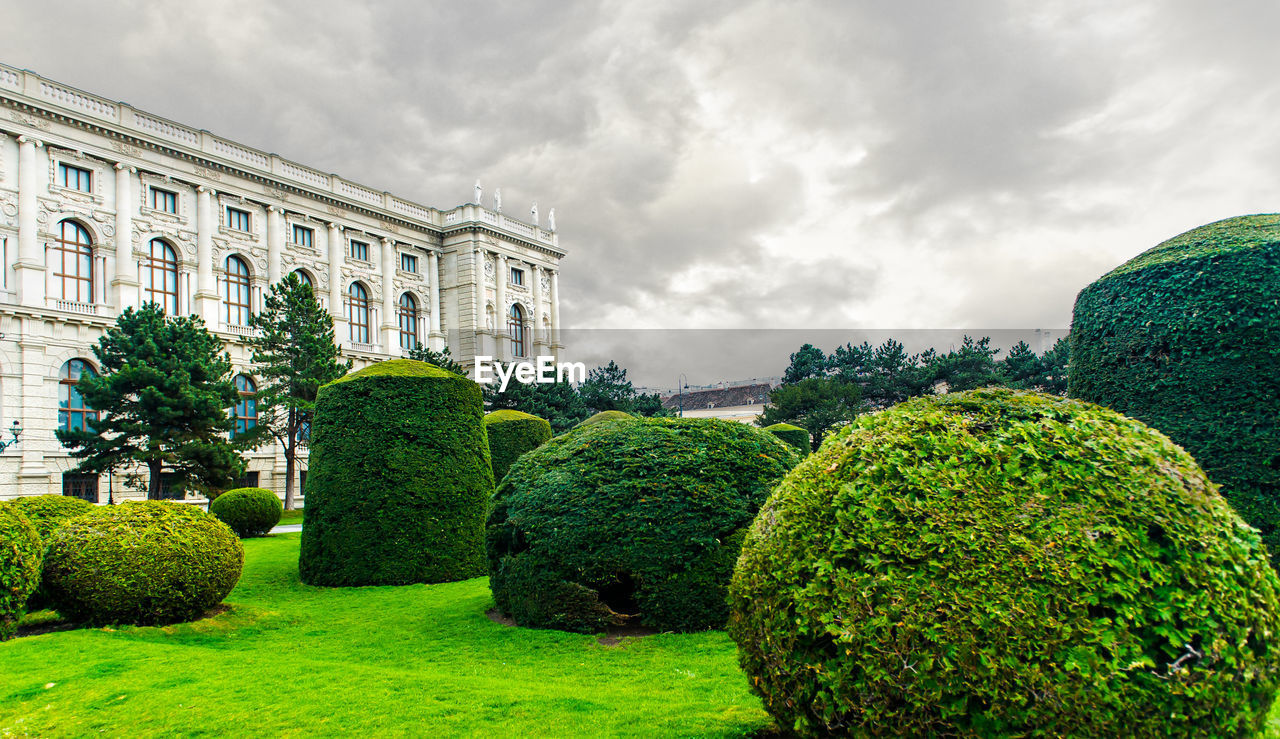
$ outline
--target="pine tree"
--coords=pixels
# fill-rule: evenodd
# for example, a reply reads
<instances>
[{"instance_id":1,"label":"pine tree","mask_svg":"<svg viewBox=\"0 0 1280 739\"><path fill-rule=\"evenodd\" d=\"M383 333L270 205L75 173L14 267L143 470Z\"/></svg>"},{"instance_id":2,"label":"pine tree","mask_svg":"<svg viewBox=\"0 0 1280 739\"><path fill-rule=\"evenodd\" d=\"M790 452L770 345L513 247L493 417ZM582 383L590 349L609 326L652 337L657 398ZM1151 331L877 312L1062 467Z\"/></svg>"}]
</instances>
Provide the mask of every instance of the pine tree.
<instances>
[{"instance_id":1,"label":"pine tree","mask_svg":"<svg viewBox=\"0 0 1280 739\"><path fill-rule=\"evenodd\" d=\"M98 416L89 429L57 430L57 437L79 462L75 472L101 472L141 465L148 470L148 499L160 499L164 479L183 489L191 487L206 490L224 487L244 472L245 464L238 451L251 443L249 438L228 439L235 423L228 411L238 400L230 360L219 339L209 333L199 317L166 317L158 306L150 302L139 310L127 309L91 349L100 363L100 375L82 375L77 388L89 407L97 409Z\"/></svg>"},{"instance_id":2,"label":"pine tree","mask_svg":"<svg viewBox=\"0 0 1280 739\"><path fill-rule=\"evenodd\" d=\"M468 376L466 368L452 358L450 349L447 345L440 351L433 350L420 343L409 350L408 358L413 360L426 362L464 377Z\"/></svg>"},{"instance_id":3,"label":"pine tree","mask_svg":"<svg viewBox=\"0 0 1280 739\"><path fill-rule=\"evenodd\" d=\"M267 430L283 447L285 460L285 509L292 509L294 502L297 452L308 440L315 399L320 386L342 377L351 367L351 361L340 361L340 352L335 342L332 317L316 302L311 287L292 274L271 287L265 299L265 309L250 320L256 332L250 343L257 374L264 380L256 396L259 404L258 426Z\"/></svg>"}]
</instances>

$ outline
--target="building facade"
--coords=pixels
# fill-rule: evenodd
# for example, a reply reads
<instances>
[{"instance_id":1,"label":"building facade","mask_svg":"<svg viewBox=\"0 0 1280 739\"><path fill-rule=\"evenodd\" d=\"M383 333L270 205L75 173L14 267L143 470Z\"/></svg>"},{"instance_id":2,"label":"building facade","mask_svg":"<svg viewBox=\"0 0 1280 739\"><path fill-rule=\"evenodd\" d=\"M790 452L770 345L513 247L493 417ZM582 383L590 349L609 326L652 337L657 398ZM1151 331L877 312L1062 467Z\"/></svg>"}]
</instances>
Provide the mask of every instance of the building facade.
<instances>
[{"instance_id":1,"label":"building facade","mask_svg":"<svg viewBox=\"0 0 1280 739\"><path fill-rule=\"evenodd\" d=\"M97 371L91 347L124 308L154 301L173 314L197 315L226 343L244 399L234 411L250 424L257 410L249 395L257 387L246 339L250 314L260 308L268 287L292 272L309 283L333 318L341 350L359 366L404 355L415 343L450 351L466 365L478 354L504 359L559 353L558 266L564 254L554 229L504 216L499 202L485 208L478 184L474 202L445 211L425 206L17 69L0 65L0 254L5 262L0 288L0 429L21 421L21 440L0 454L0 499L39 494L75 494L94 500L143 496L122 482L70 474L74 464L54 436L54 429L93 421L74 387L82 373ZM278 447L266 446L250 455L248 482L283 492L283 458Z\"/></svg>"}]
</instances>

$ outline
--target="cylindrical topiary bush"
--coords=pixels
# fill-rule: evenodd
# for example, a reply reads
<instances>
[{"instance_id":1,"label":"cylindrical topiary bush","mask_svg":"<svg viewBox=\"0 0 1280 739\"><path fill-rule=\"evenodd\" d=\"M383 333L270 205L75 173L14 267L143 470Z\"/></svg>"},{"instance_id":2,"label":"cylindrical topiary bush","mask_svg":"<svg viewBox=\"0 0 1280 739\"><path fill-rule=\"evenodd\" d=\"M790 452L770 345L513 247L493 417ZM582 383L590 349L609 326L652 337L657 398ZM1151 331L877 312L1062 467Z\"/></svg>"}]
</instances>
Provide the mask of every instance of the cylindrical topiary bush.
<instances>
[{"instance_id":1,"label":"cylindrical topiary bush","mask_svg":"<svg viewBox=\"0 0 1280 739\"><path fill-rule=\"evenodd\" d=\"M811 451L810 435L806 429L787 423L776 423L763 428L764 430L774 434L783 441L794 447L803 455L808 455Z\"/></svg>"},{"instance_id":2,"label":"cylindrical topiary bush","mask_svg":"<svg viewBox=\"0 0 1280 739\"><path fill-rule=\"evenodd\" d=\"M1238 217L1209 224L1177 236L1127 262L1082 290L1076 300L1070 337L1069 395L1111 408L1155 427L1190 452L1246 521L1260 529L1274 563L1280 564L1280 386L1280 214Z\"/></svg>"},{"instance_id":3,"label":"cylindrical topiary bush","mask_svg":"<svg viewBox=\"0 0 1280 739\"><path fill-rule=\"evenodd\" d=\"M220 520L227 524L241 538L261 536L266 534L278 524L283 513L283 506L278 496L270 490L256 487L230 489L220 495L209 504L209 511Z\"/></svg>"},{"instance_id":4,"label":"cylindrical topiary bush","mask_svg":"<svg viewBox=\"0 0 1280 739\"><path fill-rule=\"evenodd\" d=\"M771 434L739 423L712 419L632 419L625 423L602 423L580 428L555 438L517 460L496 493L488 525L490 584L499 610L521 625L591 632L626 623L637 623L661 630L690 631L723 627L727 614L724 592L746 527L776 482L800 460L795 451Z\"/></svg>"},{"instance_id":5,"label":"cylindrical topiary bush","mask_svg":"<svg viewBox=\"0 0 1280 739\"><path fill-rule=\"evenodd\" d=\"M243 547L233 531L217 518L192 506L172 501L132 501L99 510L93 514L69 521L53 533L47 548L44 569L44 584L54 608L67 619L98 624L158 625L194 620L221 602L238 582L243 564Z\"/></svg>"},{"instance_id":6,"label":"cylindrical topiary bush","mask_svg":"<svg viewBox=\"0 0 1280 739\"><path fill-rule=\"evenodd\" d=\"M59 495L39 495L15 498L10 502L25 514L41 538L41 552L54 532L67 521L92 513L97 510L97 506L81 498ZM49 602L45 587L40 584L28 599L26 605L27 611L35 611L46 607Z\"/></svg>"},{"instance_id":7,"label":"cylindrical topiary bush","mask_svg":"<svg viewBox=\"0 0 1280 739\"><path fill-rule=\"evenodd\" d=\"M486 414L484 419L495 482L501 481L512 463L522 455L546 442L552 436L550 423L546 420L530 414L515 410L499 410Z\"/></svg>"},{"instance_id":8,"label":"cylindrical topiary bush","mask_svg":"<svg viewBox=\"0 0 1280 739\"><path fill-rule=\"evenodd\" d=\"M613 410L608 410L599 412L585 419L577 424L574 428L579 428L591 426L603 422L632 420L636 417L621 411Z\"/></svg>"},{"instance_id":9,"label":"cylindrical topiary bush","mask_svg":"<svg viewBox=\"0 0 1280 739\"><path fill-rule=\"evenodd\" d=\"M19 509L10 503L0 503L0 642L13 636L27 600L37 587L40 577L42 553L42 540L27 516Z\"/></svg>"},{"instance_id":10,"label":"cylindrical topiary bush","mask_svg":"<svg viewBox=\"0 0 1280 739\"><path fill-rule=\"evenodd\" d=\"M918 399L860 418L830 439L777 486L748 532L730 587L730 630L753 688L782 727L807 735L998 736L1245 736L1261 728L1280 680L1280 654L1272 643L1280 629L1280 587L1256 531L1242 522L1187 453L1144 424L1091 404L1028 392L980 390Z\"/></svg>"},{"instance_id":11,"label":"cylindrical topiary bush","mask_svg":"<svg viewBox=\"0 0 1280 739\"><path fill-rule=\"evenodd\" d=\"M375 364L322 387L318 395L310 450L306 518L301 540L300 571L303 582L319 585L391 585L456 581L484 575L484 516L494 485L484 425L480 385L470 380L421 361L393 360Z\"/></svg>"}]
</instances>

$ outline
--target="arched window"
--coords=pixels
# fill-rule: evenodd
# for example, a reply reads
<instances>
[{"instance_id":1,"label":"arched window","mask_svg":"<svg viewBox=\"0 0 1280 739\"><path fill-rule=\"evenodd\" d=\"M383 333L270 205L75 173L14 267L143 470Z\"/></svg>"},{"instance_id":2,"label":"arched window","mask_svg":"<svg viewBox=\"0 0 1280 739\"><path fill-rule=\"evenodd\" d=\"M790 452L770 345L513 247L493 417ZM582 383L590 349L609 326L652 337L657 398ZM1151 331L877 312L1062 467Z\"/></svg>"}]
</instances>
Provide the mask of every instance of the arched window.
<instances>
[{"instance_id":1,"label":"arched window","mask_svg":"<svg viewBox=\"0 0 1280 739\"><path fill-rule=\"evenodd\" d=\"M154 302L168 315L178 315L178 266L176 253L170 245L161 239L153 239L150 243L150 256L142 265L144 302Z\"/></svg>"},{"instance_id":2,"label":"arched window","mask_svg":"<svg viewBox=\"0 0 1280 739\"><path fill-rule=\"evenodd\" d=\"M53 275L60 287L60 299L85 303L93 303L93 285L92 264L93 254L91 238L87 230L74 221L64 220L59 225L59 234L55 241Z\"/></svg>"},{"instance_id":3,"label":"arched window","mask_svg":"<svg viewBox=\"0 0 1280 739\"><path fill-rule=\"evenodd\" d=\"M311 287L314 293L314 284L311 277L306 271L300 269L293 272L293 273L301 283L310 287Z\"/></svg>"},{"instance_id":4,"label":"arched window","mask_svg":"<svg viewBox=\"0 0 1280 739\"><path fill-rule=\"evenodd\" d=\"M418 318L416 301L411 294L406 292L401 297L399 301L398 319L400 332L400 339L401 347L406 351L411 350L418 345Z\"/></svg>"},{"instance_id":5,"label":"arched window","mask_svg":"<svg viewBox=\"0 0 1280 739\"><path fill-rule=\"evenodd\" d=\"M80 359L72 359L64 364L60 370L59 393L59 427L64 430L92 430L91 425L97 418L97 412L87 406L77 387L82 376L94 377L95 373L92 367L87 361Z\"/></svg>"},{"instance_id":6,"label":"arched window","mask_svg":"<svg viewBox=\"0 0 1280 739\"><path fill-rule=\"evenodd\" d=\"M520 357L526 356L525 324L524 311L518 304L513 304L509 316L508 328L511 338L513 356Z\"/></svg>"},{"instance_id":7,"label":"arched window","mask_svg":"<svg viewBox=\"0 0 1280 739\"><path fill-rule=\"evenodd\" d=\"M368 294L364 287L358 282L354 282L350 285L348 298L350 341L360 343L369 343L370 329L370 311Z\"/></svg>"},{"instance_id":8,"label":"arched window","mask_svg":"<svg viewBox=\"0 0 1280 739\"><path fill-rule=\"evenodd\" d=\"M235 427L231 438L246 432L256 426L258 418L256 407L256 385L248 376L241 374L235 376L234 381L239 397L234 409Z\"/></svg>"},{"instance_id":9,"label":"arched window","mask_svg":"<svg viewBox=\"0 0 1280 739\"><path fill-rule=\"evenodd\" d=\"M236 256L232 256L227 259L226 268L226 293L225 297L226 307L226 321L227 325L244 326L249 325L251 315L250 284L249 268L243 260Z\"/></svg>"}]
</instances>

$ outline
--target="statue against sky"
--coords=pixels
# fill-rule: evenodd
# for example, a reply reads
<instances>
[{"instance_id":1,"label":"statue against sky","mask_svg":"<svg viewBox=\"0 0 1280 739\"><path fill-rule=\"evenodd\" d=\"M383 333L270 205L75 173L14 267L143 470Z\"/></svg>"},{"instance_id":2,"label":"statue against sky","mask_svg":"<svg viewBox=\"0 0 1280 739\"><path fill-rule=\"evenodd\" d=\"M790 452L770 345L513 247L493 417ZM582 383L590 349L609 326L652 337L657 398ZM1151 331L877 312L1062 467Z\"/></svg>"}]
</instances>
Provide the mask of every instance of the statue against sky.
<instances>
[{"instance_id":1,"label":"statue against sky","mask_svg":"<svg viewBox=\"0 0 1280 739\"><path fill-rule=\"evenodd\" d=\"M501 213L502 209L502 203L501 188L495 188L494 195L494 208L496 212Z\"/></svg>"},{"instance_id":2,"label":"statue against sky","mask_svg":"<svg viewBox=\"0 0 1280 739\"><path fill-rule=\"evenodd\" d=\"M478 205L482 204L482 195L483 191L480 180L477 178L474 189L474 203Z\"/></svg>"},{"instance_id":3,"label":"statue against sky","mask_svg":"<svg viewBox=\"0 0 1280 739\"><path fill-rule=\"evenodd\" d=\"M554 232L556 230L555 209L554 207L549 210L548 217L548 227L550 231Z\"/></svg>"},{"instance_id":4,"label":"statue against sky","mask_svg":"<svg viewBox=\"0 0 1280 739\"><path fill-rule=\"evenodd\" d=\"M534 201L531 208L530 213L532 222L535 226L539 225L539 219L537 202Z\"/></svg>"}]
</instances>

